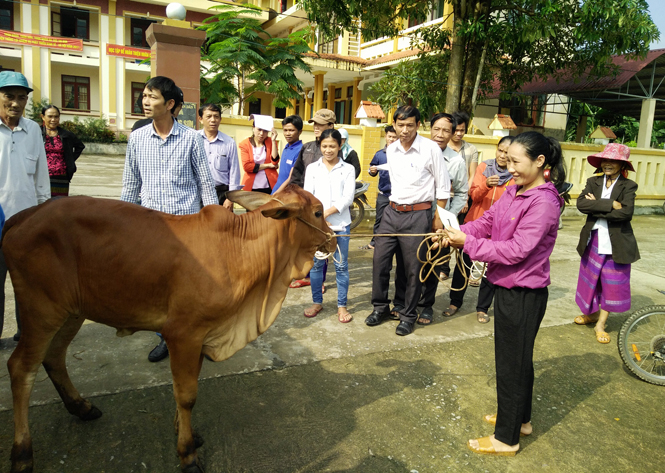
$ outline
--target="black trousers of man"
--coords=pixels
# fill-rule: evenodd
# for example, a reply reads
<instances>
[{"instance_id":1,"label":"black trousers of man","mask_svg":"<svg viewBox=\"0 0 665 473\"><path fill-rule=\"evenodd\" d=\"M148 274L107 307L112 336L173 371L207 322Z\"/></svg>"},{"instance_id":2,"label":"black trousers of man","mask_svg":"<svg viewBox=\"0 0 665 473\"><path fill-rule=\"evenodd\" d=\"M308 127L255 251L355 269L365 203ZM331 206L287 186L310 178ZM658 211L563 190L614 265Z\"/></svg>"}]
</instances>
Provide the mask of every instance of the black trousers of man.
<instances>
[{"instance_id":1,"label":"black trousers of man","mask_svg":"<svg viewBox=\"0 0 665 473\"><path fill-rule=\"evenodd\" d=\"M226 195L229 190L229 186L225 184L223 184L215 186L216 193L218 200L219 205L223 205L226 200Z\"/></svg>"},{"instance_id":2,"label":"black trousers of man","mask_svg":"<svg viewBox=\"0 0 665 473\"><path fill-rule=\"evenodd\" d=\"M379 193L377 196L375 211L375 223L373 229L373 234L378 234L380 225L385 208L389 205L389 197L384 194ZM376 246L376 241L374 237L370 241L370 246Z\"/></svg>"},{"instance_id":3,"label":"black trousers of man","mask_svg":"<svg viewBox=\"0 0 665 473\"><path fill-rule=\"evenodd\" d=\"M404 292L404 306L400 313L400 320L414 323L417 318L416 308L421 295L422 286L419 279L419 275L421 264L418 260L417 255L418 248L424 237L401 236L403 237L377 237L373 258L373 270L372 303L376 311L382 312L388 312L390 303L388 296L393 257L397 252L401 251L406 281ZM379 233L410 234L418 234L431 232L432 214L431 209L401 212L388 205L384 212L379 229Z\"/></svg>"},{"instance_id":4,"label":"black trousers of man","mask_svg":"<svg viewBox=\"0 0 665 473\"><path fill-rule=\"evenodd\" d=\"M495 356L497 387L497 401L498 405L495 438L508 445L515 445L519 443L521 425L531 421L532 398L534 381L533 354L535 339L546 310L548 295L548 288L532 289L515 287L511 289L495 286Z\"/></svg>"}]
</instances>

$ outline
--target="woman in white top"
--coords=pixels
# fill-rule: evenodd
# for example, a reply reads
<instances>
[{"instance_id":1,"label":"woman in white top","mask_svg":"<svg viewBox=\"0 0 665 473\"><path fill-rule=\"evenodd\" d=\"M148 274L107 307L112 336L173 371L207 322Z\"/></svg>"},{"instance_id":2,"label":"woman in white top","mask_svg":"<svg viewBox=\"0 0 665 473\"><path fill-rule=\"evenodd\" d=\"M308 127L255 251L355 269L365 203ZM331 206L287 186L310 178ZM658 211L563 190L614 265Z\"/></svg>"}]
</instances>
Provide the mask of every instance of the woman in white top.
<instances>
[{"instance_id":1,"label":"woman in white top","mask_svg":"<svg viewBox=\"0 0 665 473\"><path fill-rule=\"evenodd\" d=\"M338 155L342 142L342 138L339 132L333 129L327 129L320 136L320 147L322 158L308 166L305 174L304 189L312 193L324 205L324 217L336 235L349 235L351 219L349 208L353 201L355 189L355 171L353 166L339 159ZM335 266L338 297L338 320L342 323L348 323L353 319L347 308L347 297L349 282L348 259L349 238L342 237L337 239L338 248L333 257ZM310 274L313 305L304 311L305 317L315 317L322 309L323 296L322 291L324 260L315 259L315 263Z\"/></svg>"}]
</instances>

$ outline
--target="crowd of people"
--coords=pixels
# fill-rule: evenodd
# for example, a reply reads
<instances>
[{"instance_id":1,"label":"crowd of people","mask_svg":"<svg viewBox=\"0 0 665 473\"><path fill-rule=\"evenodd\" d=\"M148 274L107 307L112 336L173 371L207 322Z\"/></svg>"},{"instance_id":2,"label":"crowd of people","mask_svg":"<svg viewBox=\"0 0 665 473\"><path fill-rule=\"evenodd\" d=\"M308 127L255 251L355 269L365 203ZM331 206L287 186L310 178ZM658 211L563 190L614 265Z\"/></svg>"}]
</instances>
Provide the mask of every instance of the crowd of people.
<instances>
[{"instance_id":1,"label":"crowd of people","mask_svg":"<svg viewBox=\"0 0 665 473\"><path fill-rule=\"evenodd\" d=\"M566 175L560 143L539 133L529 132L499 140L495 157L479 163L477 148L462 139L469 127L469 116L461 112L453 114L439 113L430 118L431 140L418 133L423 120L417 107L403 105L393 115L393 125L385 128L386 146L374 155L367 173L379 177L374 230L375 237L362 249L373 251L372 311L365 319L366 326L377 326L389 319L399 320L394 332L401 337L413 333L416 324L426 326L434 321L434 304L438 283L450 277L450 263L442 263L422 283L420 277L425 248L420 245L425 234L435 233L434 243L445 253L456 247L461 256L453 270L449 306L441 316L452 317L462 306L473 260L482 262L487 274L478 281L477 322L488 323L490 306L493 300L498 411L483 418L495 427L495 435L469 441L468 448L480 454L514 455L519 448L519 436L531 434L531 399L534 379L533 345L547 306L551 255L557 235L562 200L557 189ZM147 81L140 102L146 118L137 124L129 137L120 200L176 215L194 214L207 205L219 205L233 212L227 192L240 189L273 195L289 185L301 186L321 201L328 224L337 237L338 247L332 258L336 274L338 322L349 323L354 318L348 309L349 260L350 209L361 167L357 152L350 146L348 130L336 129L336 114L328 109L317 110L310 121L316 139L302 143L303 120L295 114L281 121L285 145L281 151L273 117L253 115L252 135L237 144L232 137L219 130L222 112L217 104L203 104L199 109L200 131L192 130L176 121L184 99L182 92L170 78L158 76ZM640 257L631 224L637 184L628 179L630 149L623 145L610 143L603 152L587 158L600 174L589 178L576 206L587 216L578 247L581 263L575 300L583 313L573 321L578 324L594 324L598 343L610 342L604 327L609 313L630 309L630 265ZM52 197L66 196L84 144L60 125L60 110L52 104L42 110L43 127L22 116L31 90L23 74L3 70L0 76L0 221ZM311 287L312 305L303 310L306 317L316 317L323 309L327 258L316 258L309 277L292 283L292 287ZM0 333L4 319L4 283L8 269L0 251L0 282L2 286ZM443 226L437 207L457 217L461 229ZM149 361L160 361L169 355L162 339L149 354ZM389 298L391 271L396 259L394 299ZM20 339L20 316L16 307L18 331L13 338Z\"/></svg>"}]
</instances>

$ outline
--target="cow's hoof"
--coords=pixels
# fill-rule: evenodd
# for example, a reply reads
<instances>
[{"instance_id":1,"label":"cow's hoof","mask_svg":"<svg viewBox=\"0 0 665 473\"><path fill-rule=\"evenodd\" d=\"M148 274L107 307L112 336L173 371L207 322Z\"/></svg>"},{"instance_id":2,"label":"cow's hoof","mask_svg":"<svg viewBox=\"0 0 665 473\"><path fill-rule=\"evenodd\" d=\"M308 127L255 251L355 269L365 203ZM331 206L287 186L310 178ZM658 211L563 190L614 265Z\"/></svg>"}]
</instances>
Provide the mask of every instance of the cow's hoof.
<instances>
[{"instance_id":1,"label":"cow's hoof","mask_svg":"<svg viewBox=\"0 0 665 473\"><path fill-rule=\"evenodd\" d=\"M205 473L203 468L198 459L198 457L194 462L186 466L182 467L181 471L183 472L181 473Z\"/></svg>"},{"instance_id":2,"label":"cow's hoof","mask_svg":"<svg viewBox=\"0 0 665 473\"><path fill-rule=\"evenodd\" d=\"M101 417L103 412L93 405L91 405L91 407L89 411L80 415L79 416L80 419L84 421L88 421L95 420Z\"/></svg>"},{"instance_id":3,"label":"cow's hoof","mask_svg":"<svg viewBox=\"0 0 665 473\"><path fill-rule=\"evenodd\" d=\"M195 432L193 432L192 435L194 443L196 449L200 448L204 443L204 438L203 440L202 436Z\"/></svg>"},{"instance_id":4,"label":"cow's hoof","mask_svg":"<svg viewBox=\"0 0 665 473\"><path fill-rule=\"evenodd\" d=\"M27 447L17 445L13 445L11 453L11 473L33 473L33 453L31 445Z\"/></svg>"}]
</instances>

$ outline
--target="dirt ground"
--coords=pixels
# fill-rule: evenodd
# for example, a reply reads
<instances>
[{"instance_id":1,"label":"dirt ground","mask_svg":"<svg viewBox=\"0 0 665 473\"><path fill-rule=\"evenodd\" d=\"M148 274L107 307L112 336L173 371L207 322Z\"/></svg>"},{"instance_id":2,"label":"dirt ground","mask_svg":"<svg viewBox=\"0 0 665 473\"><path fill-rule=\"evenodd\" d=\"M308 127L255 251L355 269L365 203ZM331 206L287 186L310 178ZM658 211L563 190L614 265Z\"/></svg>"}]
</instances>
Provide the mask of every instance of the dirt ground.
<instances>
[{"instance_id":1,"label":"dirt ground","mask_svg":"<svg viewBox=\"0 0 665 473\"><path fill-rule=\"evenodd\" d=\"M223 363L204 363L193 423L206 442L199 452L207 472L436 472L445 471L496 472L550 471L554 472L665 471L663 388L642 382L625 369L616 350L617 331L629 313L611 315L608 328L613 343L604 346L596 342L591 328L572 325L577 309L573 300L579 262L575 247L583 219L566 216L552 259L552 280L548 310L535 347L534 435L522 439L520 453L514 458L479 457L466 449L466 439L492 434L492 427L482 422L481 417L496 410L492 324L480 325L475 320L476 289L470 289L459 316L444 320L440 315L448 300L446 284L440 286L435 307L435 323L407 337L396 337L393 321L371 329L362 322L371 310L371 251L358 250L368 239L357 239L351 243L349 309L356 317L350 324L338 324L335 315L336 287L332 268L329 273L323 313L309 320L301 312L311 300L309 288L290 290L277 322L263 336ZM86 424L67 414L43 370L38 374L30 412L35 454L35 473L126 472L175 473L179 471L172 420L175 410L168 362L149 363L145 357L157 340L153 334L141 333L120 340L109 327L87 323L73 342L67 359L72 379L81 392L105 413L100 419ZM643 258L632 267L633 310L651 304L664 304L665 268L662 264L664 216L637 216L633 222ZM8 471L13 432L11 398L6 362L13 349L13 293L7 284L7 321L0 346L0 471ZM118 198L122 158L83 156L71 192ZM369 220L360 231L369 229Z\"/></svg>"}]
</instances>

